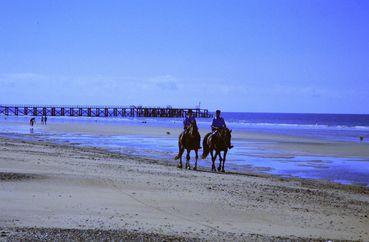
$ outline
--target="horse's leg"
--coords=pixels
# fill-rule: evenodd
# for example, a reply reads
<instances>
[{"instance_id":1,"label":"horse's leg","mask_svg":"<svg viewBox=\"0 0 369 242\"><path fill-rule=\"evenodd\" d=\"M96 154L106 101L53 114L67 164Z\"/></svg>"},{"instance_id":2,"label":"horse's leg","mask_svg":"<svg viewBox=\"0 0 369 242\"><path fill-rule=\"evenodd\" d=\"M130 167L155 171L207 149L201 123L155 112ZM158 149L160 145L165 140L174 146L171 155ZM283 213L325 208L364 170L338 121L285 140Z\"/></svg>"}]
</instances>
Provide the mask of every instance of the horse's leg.
<instances>
[{"instance_id":1,"label":"horse's leg","mask_svg":"<svg viewBox=\"0 0 369 242\"><path fill-rule=\"evenodd\" d=\"M186 169L190 169L189 170L191 169L190 164L189 160L190 162L190 154L191 150L189 149L185 149L187 150L186 159Z\"/></svg>"},{"instance_id":2,"label":"horse's leg","mask_svg":"<svg viewBox=\"0 0 369 242\"><path fill-rule=\"evenodd\" d=\"M224 152L224 154L222 168L221 172L225 172L224 166L226 158L227 152L227 148Z\"/></svg>"},{"instance_id":3,"label":"horse's leg","mask_svg":"<svg viewBox=\"0 0 369 242\"><path fill-rule=\"evenodd\" d=\"M221 170L222 164L223 159L221 155L221 151L219 151L219 163L220 161L218 168L218 172L222 171Z\"/></svg>"},{"instance_id":4,"label":"horse's leg","mask_svg":"<svg viewBox=\"0 0 369 242\"><path fill-rule=\"evenodd\" d=\"M195 165L193 169L196 170L197 170L198 155L198 149L195 149Z\"/></svg>"},{"instance_id":5,"label":"horse's leg","mask_svg":"<svg viewBox=\"0 0 369 242\"><path fill-rule=\"evenodd\" d=\"M215 162L216 157L214 157L214 154L212 149L210 153L211 154L212 164L212 171L216 171Z\"/></svg>"},{"instance_id":6,"label":"horse's leg","mask_svg":"<svg viewBox=\"0 0 369 242\"><path fill-rule=\"evenodd\" d=\"M220 153L217 149L215 153L213 165L214 171L216 171L216 166L215 162L218 155L220 156Z\"/></svg>"},{"instance_id":7,"label":"horse's leg","mask_svg":"<svg viewBox=\"0 0 369 242\"><path fill-rule=\"evenodd\" d=\"M179 158L179 162L177 166L178 168L182 168L182 156L184 151L184 147L180 144L179 145L179 155L178 153Z\"/></svg>"}]
</instances>

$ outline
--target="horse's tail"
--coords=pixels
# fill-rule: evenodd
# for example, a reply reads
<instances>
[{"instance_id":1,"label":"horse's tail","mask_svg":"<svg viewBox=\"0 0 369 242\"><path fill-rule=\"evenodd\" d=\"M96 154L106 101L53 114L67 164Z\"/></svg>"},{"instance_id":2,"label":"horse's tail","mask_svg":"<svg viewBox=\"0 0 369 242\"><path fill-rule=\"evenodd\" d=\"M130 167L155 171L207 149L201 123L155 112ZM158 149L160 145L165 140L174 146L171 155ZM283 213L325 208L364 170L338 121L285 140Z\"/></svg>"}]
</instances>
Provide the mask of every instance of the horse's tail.
<instances>
[{"instance_id":1,"label":"horse's tail","mask_svg":"<svg viewBox=\"0 0 369 242\"><path fill-rule=\"evenodd\" d=\"M207 143L208 137L209 137L211 133L209 133L206 135L205 136L203 140L203 150L202 159L205 159L208 155L210 151L210 147L208 145L208 141Z\"/></svg>"}]
</instances>

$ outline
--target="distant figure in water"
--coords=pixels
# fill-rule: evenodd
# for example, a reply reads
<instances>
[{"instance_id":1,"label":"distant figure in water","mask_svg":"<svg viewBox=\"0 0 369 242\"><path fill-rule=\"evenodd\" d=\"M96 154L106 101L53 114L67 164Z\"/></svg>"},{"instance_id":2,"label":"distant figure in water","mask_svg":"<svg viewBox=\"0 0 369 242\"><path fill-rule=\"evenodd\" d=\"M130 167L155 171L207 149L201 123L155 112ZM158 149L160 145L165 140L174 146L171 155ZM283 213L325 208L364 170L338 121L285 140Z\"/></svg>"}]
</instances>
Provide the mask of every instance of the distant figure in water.
<instances>
[{"instance_id":1,"label":"distant figure in water","mask_svg":"<svg viewBox=\"0 0 369 242\"><path fill-rule=\"evenodd\" d=\"M363 138L365 137L361 136L359 137L361 142L365 139Z\"/></svg>"},{"instance_id":2,"label":"distant figure in water","mask_svg":"<svg viewBox=\"0 0 369 242\"><path fill-rule=\"evenodd\" d=\"M35 122L35 118L31 118L30 121L30 126L33 127L36 121Z\"/></svg>"}]
</instances>

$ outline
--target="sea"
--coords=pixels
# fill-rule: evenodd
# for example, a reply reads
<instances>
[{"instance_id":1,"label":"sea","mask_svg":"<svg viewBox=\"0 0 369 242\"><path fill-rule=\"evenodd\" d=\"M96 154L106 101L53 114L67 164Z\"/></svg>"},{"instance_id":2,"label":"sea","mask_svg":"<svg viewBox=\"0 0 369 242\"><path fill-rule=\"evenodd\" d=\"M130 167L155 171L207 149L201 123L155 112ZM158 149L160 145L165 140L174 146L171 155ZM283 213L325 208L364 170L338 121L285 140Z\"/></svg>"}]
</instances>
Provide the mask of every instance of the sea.
<instances>
[{"instance_id":1,"label":"sea","mask_svg":"<svg viewBox=\"0 0 369 242\"><path fill-rule=\"evenodd\" d=\"M226 163L226 170L249 173L260 173L271 174L283 177L297 177L307 179L315 179L331 181L343 184L352 184L364 186L369 186L369 158L358 155L354 157L345 157L313 154L309 153L305 154L282 150L277 145L273 145L274 140L264 141L249 140L245 138L234 138L233 143L236 147L229 152ZM255 113L225 112L221 114L234 135L241 132L292 137L300 137L325 143L335 143L343 142L355 144L369 148L369 115L357 114L312 114L280 113ZM178 153L177 137L163 135L159 136L136 134L124 135L120 134L98 135L92 133L66 132L52 131L42 128L38 119L35 127L31 130L28 122L30 117L0 116L0 136L32 140L41 140L58 143L66 143L78 146L97 147L111 151L136 156L144 156L149 158L160 159L176 164L173 158ZM78 123L96 123L109 126L133 126L182 128L182 119L178 118L106 118L100 117L96 118L78 117L48 117L48 123L67 123L71 125ZM200 129L210 131L211 119L201 118L197 120ZM205 169L210 169L211 162L209 158L205 160L199 160L199 165Z\"/></svg>"},{"instance_id":2,"label":"sea","mask_svg":"<svg viewBox=\"0 0 369 242\"><path fill-rule=\"evenodd\" d=\"M230 112L223 114L223 117L238 128L243 129L256 129L259 131L263 131L286 134L299 135L315 138L345 141L357 141L360 136L364 136L368 137L369 131L369 115L365 114L337 114L287 113L244 113Z\"/></svg>"}]
</instances>

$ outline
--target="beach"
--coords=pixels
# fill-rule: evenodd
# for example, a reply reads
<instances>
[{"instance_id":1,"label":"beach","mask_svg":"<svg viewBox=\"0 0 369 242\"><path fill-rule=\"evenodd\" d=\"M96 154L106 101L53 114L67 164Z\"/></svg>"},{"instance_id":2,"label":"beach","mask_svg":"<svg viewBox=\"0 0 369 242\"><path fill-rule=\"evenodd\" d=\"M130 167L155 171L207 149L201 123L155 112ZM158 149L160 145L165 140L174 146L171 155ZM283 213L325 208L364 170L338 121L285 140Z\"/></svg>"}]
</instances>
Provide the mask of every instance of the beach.
<instances>
[{"instance_id":1,"label":"beach","mask_svg":"<svg viewBox=\"0 0 369 242\"><path fill-rule=\"evenodd\" d=\"M369 67L369 1L210 1L48 1L1 1L0 22L0 241L282 241L369 241L369 112L364 103L369 103L368 73Z\"/></svg>"},{"instance_id":2,"label":"beach","mask_svg":"<svg viewBox=\"0 0 369 242\"><path fill-rule=\"evenodd\" d=\"M271 126L245 125L241 123L231 121L227 123L232 130L232 142L235 147L228 153L225 166L227 171L277 175L283 177L295 177L311 179L332 181L336 183L369 186L369 143L366 138L362 143L357 137L361 135L368 137L368 129L344 128L333 128L322 126L285 127L280 125ZM61 144L71 144L81 147L95 147L122 154L155 159L175 165L176 161L172 159L178 154L178 136L183 130L181 119L151 119L143 118L125 119L103 118L71 118L67 117L51 118L47 125L41 125L37 119L37 125L30 129L27 118L20 117L2 117L0 121L0 136L18 138L31 141L44 141ZM198 122L201 138L210 131L209 124L211 120L201 118ZM211 168L209 156L206 160L199 160L199 166L205 169ZM192 166L194 161L192 152Z\"/></svg>"},{"instance_id":3,"label":"beach","mask_svg":"<svg viewBox=\"0 0 369 242\"><path fill-rule=\"evenodd\" d=\"M369 240L368 228L369 224L369 191L367 187L342 185L334 183L294 178L283 178L264 174L212 173L205 169L197 171L177 169L173 164L159 160L119 154L96 148L81 147L37 141L26 141L17 139L1 138L0 143L1 156L0 161L0 198L1 215L0 220L2 240L34 239L92 239L112 239L123 238L137 240L148 238L159 240L225 240L229 241L252 240L314 239L355 240Z\"/></svg>"}]
</instances>

